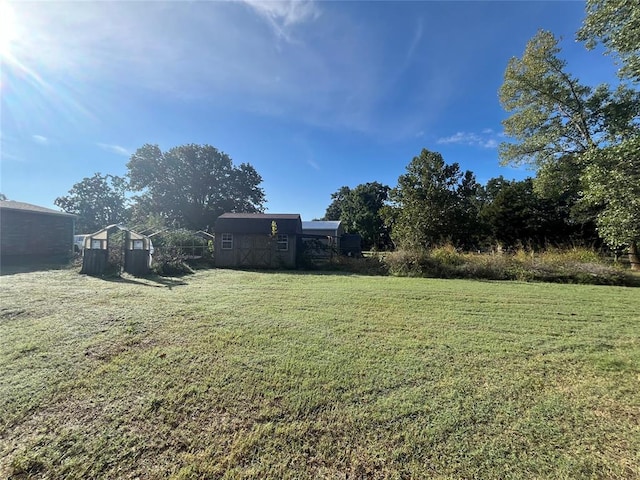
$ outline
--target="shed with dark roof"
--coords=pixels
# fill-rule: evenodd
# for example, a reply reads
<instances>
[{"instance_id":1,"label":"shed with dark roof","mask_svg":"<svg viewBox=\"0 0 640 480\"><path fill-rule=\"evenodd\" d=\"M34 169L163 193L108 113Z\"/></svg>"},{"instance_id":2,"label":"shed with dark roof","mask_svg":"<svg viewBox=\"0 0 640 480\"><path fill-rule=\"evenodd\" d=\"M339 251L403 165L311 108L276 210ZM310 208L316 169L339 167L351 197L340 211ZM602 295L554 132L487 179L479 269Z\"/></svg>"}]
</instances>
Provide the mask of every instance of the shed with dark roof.
<instances>
[{"instance_id":1,"label":"shed with dark roof","mask_svg":"<svg viewBox=\"0 0 640 480\"><path fill-rule=\"evenodd\" d=\"M299 253L302 233L302 222L299 214L226 213L217 218L214 229L215 235L215 263L217 267L238 268L295 268L297 264L297 258Z\"/></svg>"},{"instance_id":2,"label":"shed with dark roof","mask_svg":"<svg viewBox=\"0 0 640 480\"><path fill-rule=\"evenodd\" d=\"M75 221L76 216L47 208L22 202L0 200L0 263L7 264L62 262L70 259L73 253L73 240Z\"/></svg>"}]
</instances>

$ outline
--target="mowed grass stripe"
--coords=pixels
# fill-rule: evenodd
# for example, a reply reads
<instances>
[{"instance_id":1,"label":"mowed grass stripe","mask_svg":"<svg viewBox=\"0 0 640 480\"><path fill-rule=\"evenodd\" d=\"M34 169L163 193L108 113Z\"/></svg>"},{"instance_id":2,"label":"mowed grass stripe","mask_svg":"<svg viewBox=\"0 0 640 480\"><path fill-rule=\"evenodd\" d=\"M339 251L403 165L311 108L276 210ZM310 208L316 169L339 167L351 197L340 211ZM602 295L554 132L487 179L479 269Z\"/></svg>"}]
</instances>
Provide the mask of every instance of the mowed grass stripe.
<instances>
[{"instance_id":1,"label":"mowed grass stripe","mask_svg":"<svg viewBox=\"0 0 640 480\"><path fill-rule=\"evenodd\" d=\"M143 280L105 281L66 271L13 275L0 278L0 474L55 478L640 478L640 294L632 288L352 276L343 275L211 270L177 280Z\"/></svg>"}]
</instances>

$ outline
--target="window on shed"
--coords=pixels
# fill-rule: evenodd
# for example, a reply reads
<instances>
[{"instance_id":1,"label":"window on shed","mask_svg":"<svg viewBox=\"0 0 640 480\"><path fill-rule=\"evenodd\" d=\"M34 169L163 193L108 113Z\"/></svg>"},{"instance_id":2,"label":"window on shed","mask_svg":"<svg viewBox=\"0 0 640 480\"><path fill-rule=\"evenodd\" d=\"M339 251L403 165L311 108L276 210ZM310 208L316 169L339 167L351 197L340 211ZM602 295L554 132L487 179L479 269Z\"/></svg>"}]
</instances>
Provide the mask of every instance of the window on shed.
<instances>
[{"instance_id":1,"label":"window on shed","mask_svg":"<svg viewBox=\"0 0 640 480\"><path fill-rule=\"evenodd\" d=\"M222 236L221 244L221 248L224 250L229 250L233 248L233 234L229 233L223 233Z\"/></svg>"},{"instance_id":2,"label":"window on shed","mask_svg":"<svg viewBox=\"0 0 640 480\"><path fill-rule=\"evenodd\" d=\"M134 240L133 243L133 249L136 250L142 250L144 247L143 240Z\"/></svg>"},{"instance_id":3,"label":"window on shed","mask_svg":"<svg viewBox=\"0 0 640 480\"><path fill-rule=\"evenodd\" d=\"M287 251L288 249L288 235L284 234L278 234L277 237L277 250L282 251Z\"/></svg>"}]
</instances>

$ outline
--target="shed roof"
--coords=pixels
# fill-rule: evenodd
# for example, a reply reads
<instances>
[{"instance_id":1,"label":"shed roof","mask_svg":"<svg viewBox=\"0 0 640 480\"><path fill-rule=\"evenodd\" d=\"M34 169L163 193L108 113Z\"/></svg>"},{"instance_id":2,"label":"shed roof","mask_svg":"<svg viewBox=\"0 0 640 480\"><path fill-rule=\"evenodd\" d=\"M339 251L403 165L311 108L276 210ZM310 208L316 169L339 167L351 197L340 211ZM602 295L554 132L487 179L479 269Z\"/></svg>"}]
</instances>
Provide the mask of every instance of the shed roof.
<instances>
[{"instance_id":1,"label":"shed roof","mask_svg":"<svg viewBox=\"0 0 640 480\"><path fill-rule=\"evenodd\" d=\"M341 221L303 221L302 226L303 230L336 230L340 227Z\"/></svg>"},{"instance_id":2,"label":"shed roof","mask_svg":"<svg viewBox=\"0 0 640 480\"><path fill-rule=\"evenodd\" d=\"M23 202L6 200L0 200L0 208L4 209L15 210L33 213L56 215L72 217L75 217L75 215L39 206Z\"/></svg>"},{"instance_id":3,"label":"shed roof","mask_svg":"<svg viewBox=\"0 0 640 480\"><path fill-rule=\"evenodd\" d=\"M140 240L148 238L147 236L139 234L131 230L124 226L117 224L112 224L94 233L85 235L85 242L87 241L86 238L95 239L107 239L110 233L115 230L125 231L129 232L130 238L133 240Z\"/></svg>"},{"instance_id":4,"label":"shed roof","mask_svg":"<svg viewBox=\"0 0 640 480\"><path fill-rule=\"evenodd\" d=\"M289 234L302 234L301 218L299 214L271 214L249 213L226 213L217 218L215 224L214 231L218 233L258 233L271 234L272 230L272 222L276 221L278 233Z\"/></svg>"}]
</instances>

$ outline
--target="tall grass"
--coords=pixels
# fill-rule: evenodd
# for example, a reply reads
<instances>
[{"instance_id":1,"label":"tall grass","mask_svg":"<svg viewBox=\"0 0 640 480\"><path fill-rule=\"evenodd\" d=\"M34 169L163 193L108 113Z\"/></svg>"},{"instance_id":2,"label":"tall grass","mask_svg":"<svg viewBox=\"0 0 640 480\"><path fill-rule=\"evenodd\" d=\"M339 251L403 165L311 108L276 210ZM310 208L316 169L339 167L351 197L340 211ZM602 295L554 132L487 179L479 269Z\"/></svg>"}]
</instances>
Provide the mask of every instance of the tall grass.
<instances>
[{"instance_id":1,"label":"tall grass","mask_svg":"<svg viewBox=\"0 0 640 480\"><path fill-rule=\"evenodd\" d=\"M638 278L622 268L613 264L597 252L586 248L556 249L549 249L539 252L522 248L512 253L476 253L460 252L450 245L446 245L428 250L402 250L386 254L383 260L390 274L398 276L449 278L464 278L504 280L537 281L605 285L623 285L632 286L638 284Z\"/></svg>"}]
</instances>

